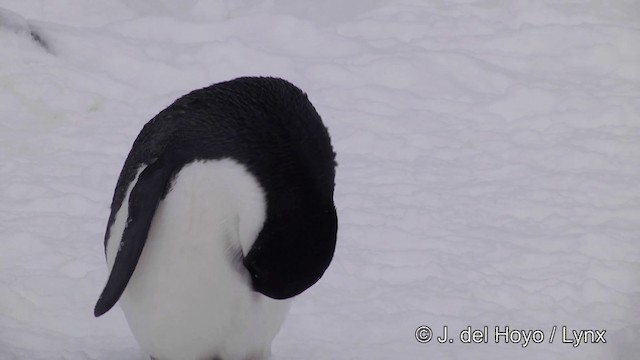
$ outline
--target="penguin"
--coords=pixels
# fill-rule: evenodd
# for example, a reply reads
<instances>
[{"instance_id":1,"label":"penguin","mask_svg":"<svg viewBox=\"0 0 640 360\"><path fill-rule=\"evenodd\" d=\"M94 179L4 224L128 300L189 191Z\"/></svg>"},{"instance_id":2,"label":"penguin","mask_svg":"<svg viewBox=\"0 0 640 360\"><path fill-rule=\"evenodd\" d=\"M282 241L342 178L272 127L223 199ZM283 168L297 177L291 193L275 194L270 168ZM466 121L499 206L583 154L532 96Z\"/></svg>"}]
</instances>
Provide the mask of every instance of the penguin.
<instances>
[{"instance_id":1,"label":"penguin","mask_svg":"<svg viewBox=\"0 0 640 360\"><path fill-rule=\"evenodd\" d=\"M328 130L304 92L286 80L267 77L242 77L195 90L181 97L150 120L136 138L117 181L104 241L109 277L94 309L94 315L98 318L119 302L130 328L140 347L155 360L255 360L269 357L271 345L287 314L292 299L320 280L332 260L336 243L338 221L333 199L336 161Z\"/></svg>"}]
</instances>

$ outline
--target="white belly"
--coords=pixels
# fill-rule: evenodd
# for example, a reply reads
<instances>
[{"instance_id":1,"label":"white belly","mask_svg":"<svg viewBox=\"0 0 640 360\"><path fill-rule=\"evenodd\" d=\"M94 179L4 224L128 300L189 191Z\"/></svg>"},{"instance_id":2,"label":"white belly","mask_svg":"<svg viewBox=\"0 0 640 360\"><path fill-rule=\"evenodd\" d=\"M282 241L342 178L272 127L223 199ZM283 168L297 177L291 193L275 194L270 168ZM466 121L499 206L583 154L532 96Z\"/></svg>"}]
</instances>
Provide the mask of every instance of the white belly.
<instances>
[{"instance_id":1,"label":"white belly","mask_svg":"<svg viewBox=\"0 0 640 360\"><path fill-rule=\"evenodd\" d=\"M255 180L239 163L226 159L188 164L180 171L168 195L158 206L140 259L120 302L132 331L142 348L158 360L209 360L215 357L225 360L262 358L269 354L271 342L277 333L289 309L289 301L274 300L251 290L248 274L238 259L238 255L247 253L261 228L265 217L265 196ZM111 269L127 217L128 199L132 184L112 226L107 251L107 262Z\"/></svg>"}]
</instances>

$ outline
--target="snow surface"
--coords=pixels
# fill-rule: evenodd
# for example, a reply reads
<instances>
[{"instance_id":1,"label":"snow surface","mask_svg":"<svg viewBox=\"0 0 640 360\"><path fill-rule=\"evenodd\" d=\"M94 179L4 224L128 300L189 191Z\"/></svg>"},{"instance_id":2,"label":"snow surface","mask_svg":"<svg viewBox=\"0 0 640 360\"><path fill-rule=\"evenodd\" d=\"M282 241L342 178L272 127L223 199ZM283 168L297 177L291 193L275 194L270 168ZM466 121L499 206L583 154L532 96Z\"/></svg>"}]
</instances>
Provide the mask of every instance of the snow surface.
<instances>
[{"instance_id":1,"label":"snow surface","mask_svg":"<svg viewBox=\"0 0 640 360\"><path fill-rule=\"evenodd\" d=\"M107 277L102 244L113 187L132 142L143 124L177 97L193 89L244 75L267 75L285 77L305 90L328 126L338 155L336 199L340 222L338 245L334 261L322 281L298 298L273 345L273 360L311 359L637 359L640 346L640 4L636 1L369 0L308 2L291 0L179 1L0 0L0 7L24 16L50 49L46 51L17 26L0 27L0 359L147 359L137 347L119 307L96 320L91 311ZM544 343L526 345L492 341L495 327L543 331ZM562 342L561 326L570 329L604 329L606 342L576 346ZM418 343L413 334L418 326L429 325L438 336L446 324L454 343ZM476 329L489 326L489 343L463 344L457 335L469 325ZM548 342L553 325L559 326L553 343Z\"/></svg>"}]
</instances>

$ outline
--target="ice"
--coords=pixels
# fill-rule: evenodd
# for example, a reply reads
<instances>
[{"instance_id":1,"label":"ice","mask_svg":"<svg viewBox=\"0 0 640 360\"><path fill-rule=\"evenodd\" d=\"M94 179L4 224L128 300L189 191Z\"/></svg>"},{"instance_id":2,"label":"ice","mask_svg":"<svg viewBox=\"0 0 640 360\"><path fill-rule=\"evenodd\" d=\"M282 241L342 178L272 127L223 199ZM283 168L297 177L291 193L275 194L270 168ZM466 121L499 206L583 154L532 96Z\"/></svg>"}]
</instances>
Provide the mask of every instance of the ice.
<instances>
[{"instance_id":1,"label":"ice","mask_svg":"<svg viewBox=\"0 0 640 360\"><path fill-rule=\"evenodd\" d=\"M144 359L118 307L97 320L91 312L107 276L102 242L114 185L130 145L143 124L178 97L193 89L239 76L267 75L284 77L304 89L329 128L338 157L336 200L340 223L335 260L321 281L298 298L273 346L273 360L305 359L635 359L640 349L640 191L637 185L640 174L640 8L635 1L604 2L442 1L399 0L302 2L290 0L176 1L115 0L110 2L7 0L0 5L0 245L0 359ZM468 325L474 329L542 330L546 340L539 344L488 343L462 344L458 336ZM561 328L605 330L606 344L562 344ZM420 325L429 325L438 337L446 324L455 343L419 343L413 335ZM46 49L33 40L28 29L35 30L47 44ZM559 330L553 343L548 342L553 326Z\"/></svg>"}]
</instances>

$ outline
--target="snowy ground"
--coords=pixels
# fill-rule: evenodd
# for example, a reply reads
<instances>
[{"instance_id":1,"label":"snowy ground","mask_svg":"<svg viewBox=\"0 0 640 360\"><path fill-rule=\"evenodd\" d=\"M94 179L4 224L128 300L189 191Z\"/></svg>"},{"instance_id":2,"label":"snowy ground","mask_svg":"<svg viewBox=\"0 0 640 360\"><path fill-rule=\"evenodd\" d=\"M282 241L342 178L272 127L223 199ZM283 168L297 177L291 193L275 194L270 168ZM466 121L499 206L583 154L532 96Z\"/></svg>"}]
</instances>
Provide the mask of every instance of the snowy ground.
<instances>
[{"instance_id":1,"label":"snowy ground","mask_svg":"<svg viewBox=\"0 0 640 360\"><path fill-rule=\"evenodd\" d=\"M372 0L308 2L290 0L180 1L0 0L0 7L24 16L49 46L49 53L16 29L0 28L0 359L143 359L119 308L96 320L91 311L107 276L102 244L113 188L126 154L142 125L176 98L192 89L243 75L267 75L285 77L305 90L330 129L338 156L336 199L340 219L339 242L334 262L320 283L299 297L273 347L273 360L320 359L637 359L640 346L640 4L636 1L472 1ZM542 331L544 343L494 343L494 327ZM605 330L606 343L572 345L562 342L562 325L568 327L567 340L574 338L570 330ZM439 337L446 324L454 343L419 343L413 334L418 326L429 325ZM458 336L468 325L478 330L488 325L488 343L463 344ZM554 324L558 327L553 343L548 343Z\"/></svg>"}]
</instances>

